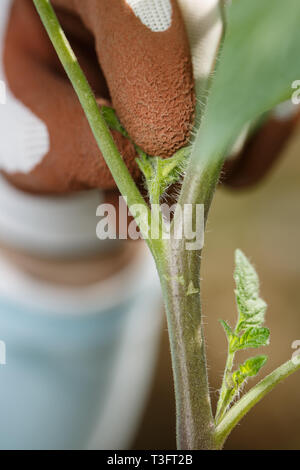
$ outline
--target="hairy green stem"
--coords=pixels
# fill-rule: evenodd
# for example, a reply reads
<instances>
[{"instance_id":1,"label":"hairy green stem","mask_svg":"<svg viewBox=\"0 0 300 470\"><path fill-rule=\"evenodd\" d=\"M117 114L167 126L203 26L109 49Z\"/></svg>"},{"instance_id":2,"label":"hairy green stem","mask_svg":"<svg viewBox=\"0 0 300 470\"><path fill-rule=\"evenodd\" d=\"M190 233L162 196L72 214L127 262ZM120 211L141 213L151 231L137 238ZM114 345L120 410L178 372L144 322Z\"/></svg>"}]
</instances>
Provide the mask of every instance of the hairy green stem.
<instances>
[{"instance_id":1,"label":"hairy green stem","mask_svg":"<svg viewBox=\"0 0 300 470\"><path fill-rule=\"evenodd\" d=\"M211 408L208 384L205 351L201 318L200 283L199 263L190 263L190 259L186 255L185 248L181 247L182 251L171 242L167 244L164 258L157 262L162 286L167 316L173 368L175 389L177 418L177 438L178 448L187 450L196 449L214 449L214 422ZM192 280L194 288L194 293L188 294L188 286Z\"/></svg>"},{"instance_id":2,"label":"hairy green stem","mask_svg":"<svg viewBox=\"0 0 300 470\"><path fill-rule=\"evenodd\" d=\"M239 422L252 408L256 404L278 384L295 372L300 369L300 357L298 357L293 360L290 360L278 368L262 380L240 399L227 413L222 421L217 427L215 437L218 447L222 448L227 438L232 430Z\"/></svg>"},{"instance_id":3,"label":"hairy green stem","mask_svg":"<svg viewBox=\"0 0 300 470\"><path fill-rule=\"evenodd\" d=\"M200 250L188 251L186 245L187 241L184 237L180 240L171 239L166 245L165 256L159 260L156 259L161 280L168 321L168 325L172 357L177 411L177 436L178 448L191 450L200 449L216 449L215 436L215 429L211 406L207 374L206 356L201 314L200 281L201 254ZM186 204L192 204L191 222L195 230L196 204L204 204L205 221L206 221L214 192L217 184L222 166L222 162L220 159L212 164L199 154L200 162L196 172L192 167L188 167L182 190L175 215L179 208L183 211ZM193 152L197 152L196 147ZM192 285L192 290L188 289Z\"/></svg>"}]
</instances>

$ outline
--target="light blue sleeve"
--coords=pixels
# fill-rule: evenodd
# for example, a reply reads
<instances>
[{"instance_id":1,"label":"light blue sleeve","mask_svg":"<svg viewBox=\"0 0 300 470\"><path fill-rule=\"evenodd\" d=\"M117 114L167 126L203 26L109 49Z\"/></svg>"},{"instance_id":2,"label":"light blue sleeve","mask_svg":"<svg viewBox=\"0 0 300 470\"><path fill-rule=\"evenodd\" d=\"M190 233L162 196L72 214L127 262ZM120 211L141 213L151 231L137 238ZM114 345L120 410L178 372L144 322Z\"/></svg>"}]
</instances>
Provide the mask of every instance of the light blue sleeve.
<instances>
[{"instance_id":1,"label":"light blue sleeve","mask_svg":"<svg viewBox=\"0 0 300 470\"><path fill-rule=\"evenodd\" d=\"M124 448L128 447L135 431L146 397L154 366L161 321L159 290L153 265L146 261L136 273L135 289L117 303L113 303L111 308L99 298L99 309L79 316L66 311L59 315L47 310L47 298L42 312L0 295L0 339L6 344L6 365L0 366L0 449L53 449Z\"/></svg>"}]
</instances>

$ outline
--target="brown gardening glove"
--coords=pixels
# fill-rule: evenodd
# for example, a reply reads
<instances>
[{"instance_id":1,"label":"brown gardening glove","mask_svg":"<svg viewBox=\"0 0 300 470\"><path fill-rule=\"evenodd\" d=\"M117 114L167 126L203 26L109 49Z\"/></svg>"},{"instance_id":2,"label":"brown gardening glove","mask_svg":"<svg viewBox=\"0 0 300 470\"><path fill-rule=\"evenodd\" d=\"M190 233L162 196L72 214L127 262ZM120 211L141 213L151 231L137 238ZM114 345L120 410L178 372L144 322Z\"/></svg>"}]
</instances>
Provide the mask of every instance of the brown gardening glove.
<instances>
[{"instance_id":1,"label":"brown gardening glove","mask_svg":"<svg viewBox=\"0 0 300 470\"><path fill-rule=\"evenodd\" d=\"M234 158L230 159L225 163L223 181L227 186L237 189L242 189L250 187L262 181L269 173L283 154L284 149L290 140L295 130L300 123L300 112L294 112L289 116L279 116L274 114L249 137L242 148Z\"/></svg>"},{"instance_id":2,"label":"brown gardening glove","mask_svg":"<svg viewBox=\"0 0 300 470\"><path fill-rule=\"evenodd\" d=\"M96 95L99 105L110 105L114 107L123 125L137 144L150 155L170 156L178 149L187 143L194 117L194 86L189 44L181 14L176 0L171 0L172 12L171 22L167 29L158 24L156 31L142 22L143 18L137 8L130 7L126 0L53 0L57 14L85 73ZM5 171L6 177L16 186L27 191L58 193L91 188L111 189L116 186L98 148L80 104L58 59L31 0L15 0L9 13L3 55L5 76L10 91L19 101L45 124L49 137L49 147L34 166L24 171ZM117 145L130 171L136 178L139 174L135 161L136 155L133 145L114 130L113 135ZM32 145L42 146L40 140L46 136L36 136L33 131Z\"/></svg>"},{"instance_id":3,"label":"brown gardening glove","mask_svg":"<svg viewBox=\"0 0 300 470\"><path fill-rule=\"evenodd\" d=\"M110 105L114 107L123 125L136 143L151 155L170 156L179 148L187 143L194 118L195 95L190 49L182 17L182 12L191 43L195 78L202 74L201 67L203 56L206 27L200 14L201 0L160 0L161 10L149 0L52 0L64 29L96 95L99 105ZM90 188L113 189L115 184L98 148L78 100L63 70L31 0L14 0L12 8L7 16L7 21L3 56L5 77L11 93L45 125L39 129L33 128L30 120L30 132L23 139L26 143L25 159L20 152L21 165L13 165L8 151L8 164L0 166L9 180L17 186L28 191L58 193ZM283 120L273 117L261 127L248 139L236 158L230 160L225 164L224 182L233 187L243 187L251 185L262 179L274 164L291 135L299 119L299 114ZM128 167L135 178L139 178L139 173L135 162L136 154L132 144L119 134L112 131L115 141ZM17 154L11 145L12 158ZM2 0L6 5L13 0ZM167 5L171 5L171 15ZM20 137L16 131L16 140Z\"/></svg>"}]
</instances>

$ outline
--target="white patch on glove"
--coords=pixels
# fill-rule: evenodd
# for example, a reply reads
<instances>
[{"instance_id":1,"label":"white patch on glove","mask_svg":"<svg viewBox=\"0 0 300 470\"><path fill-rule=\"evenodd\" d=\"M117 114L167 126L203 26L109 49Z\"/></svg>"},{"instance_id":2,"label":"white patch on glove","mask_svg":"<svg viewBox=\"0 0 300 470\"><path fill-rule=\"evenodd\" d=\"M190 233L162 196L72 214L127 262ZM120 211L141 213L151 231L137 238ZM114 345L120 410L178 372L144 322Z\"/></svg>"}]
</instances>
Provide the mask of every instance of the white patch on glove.
<instances>
[{"instance_id":1,"label":"white patch on glove","mask_svg":"<svg viewBox=\"0 0 300 470\"><path fill-rule=\"evenodd\" d=\"M5 98L0 106L0 169L10 173L18 172L29 173L36 165L40 163L48 152L50 147L48 130L45 124L38 118L27 108L13 96L6 83L3 64L3 51L5 43L5 34L11 8L12 0L1 0L0 19L0 81L2 84L2 94ZM4 83L6 89L4 93Z\"/></svg>"},{"instance_id":2,"label":"white patch on glove","mask_svg":"<svg viewBox=\"0 0 300 470\"><path fill-rule=\"evenodd\" d=\"M131 7L136 16L140 19L142 23L154 32L161 32L165 31L169 29L172 23L172 6L170 0L125 0L127 4Z\"/></svg>"}]
</instances>

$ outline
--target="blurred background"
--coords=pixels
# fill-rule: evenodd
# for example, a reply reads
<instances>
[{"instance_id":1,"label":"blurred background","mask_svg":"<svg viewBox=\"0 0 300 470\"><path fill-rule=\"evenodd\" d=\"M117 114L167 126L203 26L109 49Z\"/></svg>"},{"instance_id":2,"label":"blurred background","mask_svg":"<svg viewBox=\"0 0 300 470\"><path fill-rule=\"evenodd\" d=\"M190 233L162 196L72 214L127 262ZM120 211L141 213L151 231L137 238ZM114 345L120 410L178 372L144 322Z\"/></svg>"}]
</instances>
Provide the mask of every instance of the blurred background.
<instances>
[{"instance_id":1,"label":"blurred background","mask_svg":"<svg viewBox=\"0 0 300 470\"><path fill-rule=\"evenodd\" d=\"M98 242L95 231L96 207L107 199L97 190L62 196L35 196L19 191L0 175L0 341L5 341L7 348L7 365L0 365L0 449L122 449L175 449L175 407L168 335L155 268L143 243ZM300 125L268 178L252 190L231 191L220 186L215 197L208 224L202 270L202 295L211 395L215 408L227 353L227 344L224 332L218 320L222 318L234 325L236 318L233 275L234 250L239 247L251 259L258 271L261 282L261 295L268 302L267 325L271 331L271 344L264 352L270 357L261 374L266 375L293 355L292 343L300 338L300 293L299 284L300 262L298 242L300 238L299 202L300 198L299 175ZM226 444L226 449L300 449L300 409L299 404L300 376L299 372L288 379L252 410L235 430ZM1 130L7 119L6 107L0 117Z\"/></svg>"},{"instance_id":2,"label":"blurred background","mask_svg":"<svg viewBox=\"0 0 300 470\"><path fill-rule=\"evenodd\" d=\"M234 294L233 268L234 250L240 247L256 266L261 282L261 294L268 304L266 324L271 330L271 345L263 351L270 357L259 377L270 372L291 357L294 350L290 347L295 340L300 340L300 252L299 248L300 232L300 128L299 126L282 157L267 179L254 189L235 192L219 187L210 215L206 236L202 270L202 294L210 383L212 398L215 405L227 354L226 338L218 320L222 318L234 324L236 317ZM227 441L225 449L300 449L300 409L299 405L300 387L300 372L289 378L266 397L245 417ZM170 358L166 326L164 325L155 378L147 408L134 445L134 449L175 449L175 410ZM254 380L247 385L254 385Z\"/></svg>"}]
</instances>

